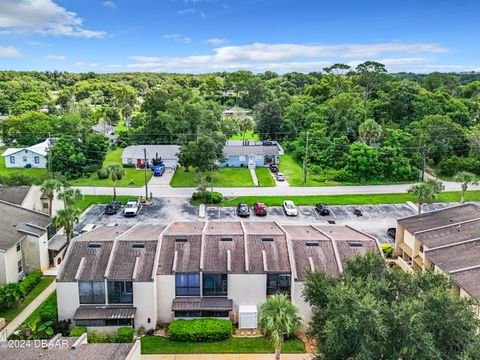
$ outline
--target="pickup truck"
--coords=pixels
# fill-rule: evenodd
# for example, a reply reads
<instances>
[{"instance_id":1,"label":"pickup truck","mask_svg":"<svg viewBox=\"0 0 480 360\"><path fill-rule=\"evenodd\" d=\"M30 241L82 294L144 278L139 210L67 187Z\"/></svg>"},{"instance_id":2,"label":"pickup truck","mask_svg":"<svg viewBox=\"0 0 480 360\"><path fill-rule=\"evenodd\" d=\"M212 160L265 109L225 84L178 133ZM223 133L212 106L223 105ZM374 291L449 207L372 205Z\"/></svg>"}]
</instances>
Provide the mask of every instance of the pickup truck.
<instances>
[{"instance_id":1,"label":"pickup truck","mask_svg":"<svg viewBox=\"0 0 480 360\"><path fill-rule=\"evenodd\" d=\"M124 209L124 216L127 217L133 217L137 215L140 209L140 205L138 201L136 200L129 200L126 205Z\"/></svg>"}]
</instances>

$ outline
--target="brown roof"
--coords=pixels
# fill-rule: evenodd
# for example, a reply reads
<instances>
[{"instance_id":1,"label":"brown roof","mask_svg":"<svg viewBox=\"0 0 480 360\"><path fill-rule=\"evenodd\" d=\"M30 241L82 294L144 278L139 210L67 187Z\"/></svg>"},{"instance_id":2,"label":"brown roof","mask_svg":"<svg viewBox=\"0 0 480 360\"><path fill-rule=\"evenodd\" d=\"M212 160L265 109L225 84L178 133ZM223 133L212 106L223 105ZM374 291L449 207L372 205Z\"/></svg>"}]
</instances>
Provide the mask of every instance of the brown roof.
<instances>
[{"instance_id":1,"label":"brown roof","mask_svg":"<svg viewBox=\"0 0 480 360\"><path fill-rule=\"evenodd\" d=\"M456 273L451 275L458 285L462 288L474 298L480 301L480 268L475 268L477 269L468 270Z\"/></svg>"},{"instance_id":2,"label":"brown roof","mask_svg":"<svg viewBox=\"0 0 480 360\"><path fill-rule=\"evenodd\" d=\"M302 240L329 240L329 238L312 226L306 225L282 225L283 228L291 239Z\"/></svg>"},{"instance_id":3,"label":"brown roof","mask_svg":"<svg viewBox=\"0 0 480 360\"><path fill-rule=\"evenodd\" d=\"M433 248L446 245L457 243L476 238L480 238L480 220L474 220L461 223L452 224L441 228L422 232L415 235L417 239L421 241L426 246L429 248Z\"/></svg>"},{"instance_id":4,"label":"brown roof","mask_svg":"<svg viewBox=\"0 0 480 360\"><path fill-rule=\"evenodd\" d=\"M221 221L223 222L216 221L208 222L205 228L205 233L211 235L243 235L243 230L240 222L236 221Z\"/></svg>"},{"instance_id":5,"label":"brown roof","mask_svg":"<svg viewBox=\"0 0 480 360\"><path fill-rule=\"evenodd\" d=\"M205 225L205 222L178 222L171 224L168 228L165 233L165 235L200 235Z\"/></svg>"},{"instance_id":6,"label":"brown roof","mask_svg":"<svg viewBox=\"0 0 480 360\"><path fill-rule=\"evenodd\" d=\"M467 243L425 252L426 256L437 266L441 269L446 272L462 269L478 265L480 265L480 241L476 241Z\"/></svg>"},{"instance_id":7,"label":"brown roof","mask_svg":"<svg viewBox=\"0 0 480 360\"><path fill-rule=\"evenodd\" d=\"M228 263L227 258L230 257L230 273L245 273L245 260L244 235L229 235L225 236L219 235L205 235L204 241L203 272L228 273Z\"/></svg>"},{"instance_id":8,"label":"brown roof","mask_svg":"<svg viewBox=\"0 0 480 360\"><path fill-rule=\"evenodd\" d=\"M30 189L30 186L13 186L9 187L1 187L0 190L0 200L14 204L18 205L22 205L22 204Z\"/></svg>"},{"instance_id":9,"label":"brown roof","mask_svg":"<svg viewBox=\"0 0 480 360\"><path fill-rule=\"evenodd\" d=\"M182 235L184 234L174 235L163 235L163 237L160 252L160 259L157 274L187 273L194 272L199 272L200 266L201 243L202 235ZM175 265L175 269L172 269L175 261Z\"/></svg>"},{"instance_id":10,"label":"brown roof","mask_svg":"<svg viewBox=\"0 0 480 360\"><path fill-rule=\"evenodd\" d=\"M457 223L477 218L480 218L480 208L474 204L465 204L456 206L449 207L438 210L400 219L397 222L404 227L404 229L413 234L417 232L446 225L453 223Z\"/></svg>"},{"instance_id":11,"label":"brown roof","mask_svg":"<svg viewBox=\"0 0 480 360\"><path fill-rule=\"evenodd\" d=\"M46 229L50 223L50 219L48 215L12 204L0 200L0 249L6 251L18 242L27 234L36 236L40 236L46 233Z\"/></svg>"},{"instance_id":12,"label":"brown roof","mask_svg":"<svg viewBox=\"0 0 480 360\"><path fill-rule=\"evenodd\" d=\"M377 243L374 239L369 238L368 240L355 239L349 240L337 240L336 243L340 258L343 264L345 259L357 255L364 254L369 251L374 251L378 252L379 250Z\"/></svg>"},{"instance_id":13,"label":"brown roof","mask_svg":"<svg viewBox=\"0 0 480 360\"><path fill-rule=\"evenodd\" d=\"M311 264L313 266L313 271L323 271L335 277L339 276L340 273L332 243L330 240L292 240L293 253L296 266L297 278L298 281L304 281L306 273L312 270Z\"/></svg>"},{"instance_id":14,"label":"brown roof","mask_svg":"<svg viewBox=\"0 0 480 360\"><path fill-rule=\"evenodd\" d=\"M331 238L335 240L371 240L372 238L354 229L347 226L339 225L316 225L315 227Z\"/></svg>"},{"instance_id":15,"label":"brown roof","mask_svg":"<svg viewBox=\"0 0 480 360\"><path fill-rule=\"evenodd\" d=\"M118 237L119 240L128 240L132 241L139 240L155 240L155 241L159 240L160 236L162 232L166 227L166 225L152 224L153 225L139 224L132 228L132 229Z\"/></svg>"},{"instance_id":16,"label":"brown roof","mask_svg":"<svg viewBox=\"0 0 480 360\"><path fill-rule=\"evenodd\" d=\"M131 319L135 317L136 308L132 307L110 306L80 306L76 311L74 315L74 320L86 320L109 319Z\"/></svg>"},{"instance_id":17,"label":"brown roof","mask_svg":"<svg viewBox=\"0 0 480 360\"><path fill-rule=\"evenodd\" d=\"M285 235L274 235L267 234L263 235L247 235L247 245L249 261L249 273L265 273L265 266L263 258L263 254L265 254L267 272L290 272L291 270L287 247L287 243Z\"/></svg>"},{"instance_id":18,"label":"brown roof","mask_svg":"<svg viewBox=\"0 0 480 360\"><path fill-rule=\"evenodd\" d=\"M144 282L153 281L154 272L153 267L156 255L158 241L122 241L118 240L116 244L110 269L108 275L108 279L115 280L134 280L140 282ZM137 268L135 273L135 264Z\"/></svg>"},{"instance_id":19,"label":"brown roof","mask_svg":"<svg viewBox=\"0 0 480 360\"><path fill-rule=\"evenodd\" d=\"M250 221L246 222L243 222L244 227L246 233L253 235L284 235L284 233L278 225L274 222L255 222Z\"/></svg>"},{"instance_id":20,"label":"brown roof","mask_svg":"<svg viewBox=\"0 0 480 360\"><path fill-rule=\"evenodd\" d=\"M233 304L232 300L226 298L214 297L180 297L174 299L172 303L172 311L193 310L218 311L229 311L233 310Z\"/></svg>"}]
</instances>

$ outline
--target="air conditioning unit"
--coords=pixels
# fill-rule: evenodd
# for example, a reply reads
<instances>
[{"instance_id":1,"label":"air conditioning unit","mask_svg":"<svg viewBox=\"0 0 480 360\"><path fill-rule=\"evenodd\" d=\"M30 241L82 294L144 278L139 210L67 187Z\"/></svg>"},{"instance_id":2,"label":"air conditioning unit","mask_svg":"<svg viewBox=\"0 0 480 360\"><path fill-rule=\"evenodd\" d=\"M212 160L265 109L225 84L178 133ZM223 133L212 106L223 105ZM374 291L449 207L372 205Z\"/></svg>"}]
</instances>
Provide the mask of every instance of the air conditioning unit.
<instances>
[{"instance_id":1,"label":"air conditioning unit","mask_svg":"<svg viewBox=\"0 0 480 360\"><path fill-rule=\"evenodd\" d=\"M240 305L239 308L239 319L238 328L241 329L256 329L257 327L257 322L258 310L256 305Z\"/></svg>"}]
</instances>

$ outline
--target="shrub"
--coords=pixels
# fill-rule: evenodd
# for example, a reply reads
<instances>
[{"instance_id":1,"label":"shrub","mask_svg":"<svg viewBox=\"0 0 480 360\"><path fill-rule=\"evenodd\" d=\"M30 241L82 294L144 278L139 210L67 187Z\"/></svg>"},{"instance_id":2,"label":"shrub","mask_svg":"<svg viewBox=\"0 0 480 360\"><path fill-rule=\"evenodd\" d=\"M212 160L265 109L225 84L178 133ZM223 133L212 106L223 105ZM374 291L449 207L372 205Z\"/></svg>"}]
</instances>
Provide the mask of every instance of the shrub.
<instances>
[{"instance_id":1,"label":"shrub","mask_svg":"<svg viewBox=\"0 0 480 360\"><path fill-rule=\"evenodd\" d=\"M93 164L85 166L83 170L84 175L88 175L93 173L97 171L101 168L101 164L97 163L98 164Z\"/></svg>"},{"instance_id":2,"label":"shrub","mask_svg":"<svg viewBox=\"0 0 480 360\"><path fill-rule=\"evenodd\" d=\"M27 276L20 282L19 283L19 288L23 296L24 296L32 290L40 281L43 274L40 270L38 270L31 273Z\"/></svg>"},{"instance_id":3,"label":"shrub","mask_svg":"<svg viewBox=\"0 0 480 360\"><path fill-rule=\"evenodd\" d=\"M216 204L221 203L223 199L223 195L221 193L217 192L210 193L211 195L211 197L212 203Z\"/></svg>"},{"instance_id":4,"label":"shrub","mask_svg":"<svg viewBox=\"0 0 480 360\"><path fill-rule=\"evenodd\" d=\"M218 192L205 192L203 195L202 192L197 191L192 194L192 200L201 200L202 202L209 203L217 204L222 202L223 198L222 194Z\"/></svg>"},{"instance_id":5,"label":"shrub","mask_svg":"<svg viewBox=\"0 0 480 360\"><path fill-rule=\"evenodd\" d=\"M56 322L58 318L57 307L57 303L56 294L52 294L41 306L39 310L39 314L40 320L42 323L49 322Z\"/></svg>"},{"instance_id":6,"label":"shrub","mask_svg":"<svg viewBox=\"0 0 480 360\"><path fill-rule=\"evenodd\" d=\"M100 331L90 331L92 332L88 332L88 342L91 343L113 343L115 339L115 337L111 334L106 332Z\"/></svg>"},{"instance_id":7,"label":"shrub","mask_svg":"<svg viewBox=\"0 0 480 360\"><path fill-rule=\"evenodd\" d=\"M384 243L385 244L381 244L381 248L385 256L385 257L390 258L392 255L394 251L394 249L392 245Z\"/></svg>"},{"instance_id":8,"label":"shrub","mask_svg":"<svg viewBox=\"0 0 480 360\"><path fill-rule=\"evenodd\" d=\"M169 325L168 329L169 337L173 340L187 342L187 341L194 342L211 342L224 340L231 337L233 328L231 321L227 320L211 319L205 318L207 319L181 320L175 320Z\"/></svg>"},{"instance_id":9,"label":"shrub","mask_svg":"<svg viewBox=\"0 0 480 360\"><path fill-rule=\"evenodd\" d=\"M120 327L122 328L118 328L116 333L115 340L116 343L129 343L133 342L134 338L134 329L131 327Z\"/></svg>"},{"instance_id":10,"label":"shrub","mask_svg":"<svg viewBox=\"0 0 480 360\"><path fill-rule=\"evenodd\" d=\"M97 175L99 179L107 179L109 177L109 173L107 169L103 168L100 168L102 169L97 170Z\"/></svg>"},{"instance_id":11,"label":"shrub","mask_svg":"<svg viewBox=\"0 0 480 360\"><path fill-rule=\"evenodd\" d=\"M22 295L18 283L10 283L1 287L0 288L0 309L9 309L13 307L21 299Z\"/></svg>"},{"instance_id":12,"label":"shrub","mask_svg":"<svg viewBox=\"0 0 480 360\"><path fill-rule=\"evenodd\" d=\"M74 327L70 332L69 336L74 337L78 337L82 335L82 334L87 332L87 329L84 327Z\"/></svg>"}]
</instances>

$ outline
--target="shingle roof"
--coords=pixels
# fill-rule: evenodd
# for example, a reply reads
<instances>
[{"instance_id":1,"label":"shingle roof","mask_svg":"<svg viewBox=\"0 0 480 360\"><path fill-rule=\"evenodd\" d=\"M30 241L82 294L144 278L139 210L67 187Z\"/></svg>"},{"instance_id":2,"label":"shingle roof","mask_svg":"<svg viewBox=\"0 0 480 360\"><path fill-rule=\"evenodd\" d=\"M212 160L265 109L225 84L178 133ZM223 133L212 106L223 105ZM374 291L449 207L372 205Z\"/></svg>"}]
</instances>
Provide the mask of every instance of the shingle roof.
<instances>
[{"instance_id":1,"label":"shingle roof","mask_svg":"<svg viewBox=\"0 0 480 360\"><path fill-rule=\"evenodd\" d=\"M160 252L160 259L157 274L188 273L195 272L199 272L200 266L201 242L202 235L163 235L162 244Z\"/></svg>"},{"instance_id":2,"label":"shingle roof","mask_svg":"<svg viewBox=\"0 0 480 360\"><path fill-rule=\"evenodd\" d=\"M480 268L459 272L451 275L458 285L462 288L473 297L478 300L480 300Z\"/></svg>"},{"instance_id":3,"label":"shingle roof","mask_svg":"<svg viewBox=\"0 0 480 360\"><path fill-rule=\"evenodd\" d=\"M173 300L172 305L172 311L192 310L215 311L229 311L233 310L233 301L229 299L225 298L209 297L181 297Z\"/></svg>"},{"instance_id":4,"label":"shingle roof","mask_svg":"<svg viewBox=\"0 0 480 360\"><path fill-rule=\"evenodd\" d=\"M109 319L131 319L135 317L136 307L114 306L80 306L76 311L74 315L74 320L86 320Z\"/></svg>"},{"instance_id":5,"label":"shingle roof","mask_svg":"<svg viewBox=\"0 0 480 360\"><path fill-rule=\"evenodd\" d=\"M363 240L359 239L353 239L351 240L336 240L337 249L342 263L348 258L354 256L364 254L369 251L379 251L377 243L374 239Z\"/></svg>"},{"instance_id":6,"label":"shingle roof","mask_svg":"<svg viewBox=\"0 0 480 360\"><path fill-rule=\"evenodd\" d=\"M245 146L232 146L226 145L228 146L224 146L223 152L226 157L231 156L237 156L260 155L279 155L279 150L277 146L265 146L261 145Z\"/></svg>"},{"instance_id":7,"label":"shingle roof","mask_svg":"<svg viewBox=\"0 0 480 360\"><path fill-rule=\"evenodd\" d=\"M247 235L247 246L249 261L249 272L252 273L279 272L291 272L290 262L289 260L286 236L284 235ZM264 258L265 256L266 263L264 263Z\"/></svg>"},{"instance_id":8,"label":"shingle roof","mask_svg":"<svg viewBox=\"0 0 480 360\"><path fill-rule=\"evenodd\" d=\"M446 224L447 226L440 229L437 228L429 231L424 231L415 235L417 239L421 241L426 246L429 248L433 248L437 247L461 242L475 238L480 238L480 220L474 220L461 223L451 224Z\"/></svg>"},{"instance_id":9,"label":"shingle roof","mask_svg":"<svg viewBox=\"0 0 480 360\"><path fill-rule=\"evenodd\" d=\"M331 240L292 240L292 245L295 262L298 281L304 281L307 271L323 271L335 277L339 276L340 272L335 255L334 249Z\"/></svg>"},{"instance_id":10,"label":"shingle roof","mask_svg":"<svg viewBox=\"0 0 480 360\"><path fill-rule=\"evenodd\" d=\"M22 205L22 204L30 189L30 186L13 186L11 187L0 187L0 200L14 204L18 205Z\"/></svg>"},{"instance_id":11,"label":"shingle roof","mask_svg":"<svg viewBox=\"0 0 480 360\"><path fill-rule=\"evenodd\" d=\"M129 159L127 158L136 159L144 159L144 149L146 149L147 155L147 161L149 161L156 156L157 153L163 160L178 160L178 154L180 151L180 147L177 145L133 145L127 147L123 150L122 159Z\"/></svg>"},{"instance_id":12,"label":"shingle roof","mask_svg":"<svg viewBox=\"0 0 480 360\"><path fill-rule=\"evenodd\" d=\"M456 206L449 207L438 210L400 219L397 222L404 227L404 229L413 234L417 232L426 230L446 225L453 223L457 223L478 218L480 218L480 208L474 204L464 204Z\"/></svg>"},{"instance_id":13,"label":"shingle roof","mask_svg":"<svg viewBox=\"0 0 480 360\"><path fill-rule=\"evenodd\" d=\"M446 272L462 269L478 265L480 265L480 240L443 248L426 252L426 256L437 266L441 269Z\"/></svg>"},{"instance_id":14,"label":"shingle roof","mask_svg":"<svg viewBox=\"0 0 480 360\"><path fill-rule=\"evenodd\" d=\"M27 234L36 236L40 236L46 233L46 229L50 223L50 219L48 215L12 204L0 200L0 249L7 250L18 242Z\"/></svg>"},{"instance_id":15,"label":"shingle roof","mask_svg":"<svg viewBox=\"0 0 480 360\"><path fill-rule=\"evenodd\" d=\"M8 156L19 152L25 150L27 150L43 156L46 156L49 148L52 144L51 139L46 139L46 140L40 143L33 145L29 147L19 148L10 148L6 149L2 156Z\"/></svg>"}]
</instances>

